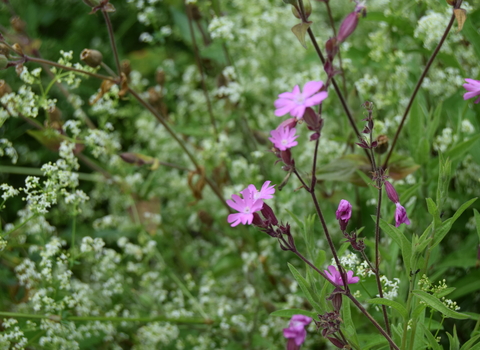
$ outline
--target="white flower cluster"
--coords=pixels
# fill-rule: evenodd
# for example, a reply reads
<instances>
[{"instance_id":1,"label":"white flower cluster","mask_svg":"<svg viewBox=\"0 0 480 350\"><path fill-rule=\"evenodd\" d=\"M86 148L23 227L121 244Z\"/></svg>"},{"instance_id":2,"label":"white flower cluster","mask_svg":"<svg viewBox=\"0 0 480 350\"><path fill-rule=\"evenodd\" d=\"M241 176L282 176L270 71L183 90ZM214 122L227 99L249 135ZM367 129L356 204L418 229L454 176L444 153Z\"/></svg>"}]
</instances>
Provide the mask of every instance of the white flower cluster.
<instances>
[{"instance_id":1,"label":"white flower cluster","mask_svg":"<svg viewBox=\"0 0 480 350\"><path fill-rule=\"evenodd\" d=\"M38 105L39 97L32 91L30 86L23 85L18 89L17 93L13 92L6 94L0 98L1 103L7 110L9 115L14 116L22 115L28 117L35 118L38 114Z\"/></svg>"},{"instance_id":2,"label":"white flower cluster","mask_svg":"<svg viewBox=\"0 0 480 350\"><path fill-rule=\"evenodd\" d=\"M391 281L384 275L380 276L380 280L382 284L383 296L385 299L394 300L398 295L398 290L400 282L400 278L395 278ZM378 293L376 297L379 297Z\"/></svg>"},{"instance_id":3,"label":"white flower cluster","mask_svg":"<svg viewBox=\"0 0 480 350\"><path fill-rule=\"evenodd\" d=\"M208 29L213 39L217 38L225 40L234 40L233 30L235 25L234 22L225 16L221 17L214 17L208 25Z\"/></svg>"},{"instance_id":4,"label":"white flower cluster","mask_svg":"<svg viewBox=\"0 0 480 350\"><path fill-rule=\"evenodd\" d=\"M442 130L442 134L437 136L434 142L433 147L436 151L443 152L445 152L449 147L452 143L456 143L458 140L458 135L453 133L453 130L449 127L447 127Z\"/></svg>"}]
</instances>

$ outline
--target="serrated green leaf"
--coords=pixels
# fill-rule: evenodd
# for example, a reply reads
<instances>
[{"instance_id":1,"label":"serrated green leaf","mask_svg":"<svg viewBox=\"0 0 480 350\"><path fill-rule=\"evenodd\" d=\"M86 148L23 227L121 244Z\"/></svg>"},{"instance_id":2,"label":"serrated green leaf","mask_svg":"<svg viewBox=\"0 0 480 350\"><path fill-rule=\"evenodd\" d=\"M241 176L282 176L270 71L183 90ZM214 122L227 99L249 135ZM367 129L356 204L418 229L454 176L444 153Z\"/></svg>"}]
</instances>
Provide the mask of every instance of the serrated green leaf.
<instances>
[{"instance_id":1,"label":"serrated green leaf","mask_svg":"<svg viewBox=\"0 0 480 350\"><path fill-rule=\"evenodd\" d=\"M423 291L419 290L415 290L412 292L429 306L437 311L438 311L447 317L457 319L469 319L470 316L452 310L445 306L438 298Z\"/></svg>"},{"instance_id":2,"label":"serrated green leaf","mask_svg":"<svg viewBox=\"0 0 480 350\"><path fill-rule=\"evenodd\" d=\"M373 298L375 299L370 299L366 301L370 304L383 305L391 307L398 311L401 316L405 321L407 319L408 315L406 308L401 304L398 302L391 300L383 298Z\"/></svg>"},{"instance_id":3,"label":"serrated green leaf","mask_svg":"<svg viewBox=\"0 0 480 350\"><path fill-rule=\"evenodd\" d=\"M289 318L293 316L298 314L307 316L312 318L316 318L316 313L313 312L300 309L285 309L281 310L277 310L271 313L270 316L284 317Z\"/></svg>"},{"instance_id":4,"label":"serrated green leaf","mask_svg":"<svg viewBox=\"0 0 480 350\"><path fill-rule=\"evenodd\" d=\"M323 314L323 311L319 304L317 303L313 297L307 282L303 276L298 272L294 266L289 263L288 262L288 266L294 277L297 281L305 296L317 313L322 314Z\"/></svg>"}]
</instances>

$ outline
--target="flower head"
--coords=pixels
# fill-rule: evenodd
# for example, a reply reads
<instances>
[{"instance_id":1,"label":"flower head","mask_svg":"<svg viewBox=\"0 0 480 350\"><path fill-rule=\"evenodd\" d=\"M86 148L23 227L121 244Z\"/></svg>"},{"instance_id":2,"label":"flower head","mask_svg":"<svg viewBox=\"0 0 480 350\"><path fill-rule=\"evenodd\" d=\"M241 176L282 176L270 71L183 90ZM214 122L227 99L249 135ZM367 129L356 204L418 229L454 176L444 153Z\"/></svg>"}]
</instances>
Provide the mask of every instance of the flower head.
<instances>
[{"instance_id":1,"label":"flower head","mask_svg":"<svg viewBox=\"0 0 480 350\"><path fill-rule=\"evenodd\" d=\"M297 145L299 142L295 141L298 136L299 135L295 135L297 129L293 128L291 129L281 127L271 131L271 137L269 139L275 146L278 150L284 151L288 149Z\"/></svg>"},{"instance_id":2,"label":"flower head","mask_svg":"<svg viewBox=\"0 0 480 350\"><path fill-rule=\"evenodd\" d=\"M312 319L309 317L302 315L293 315L290 321L288 328L283 329L284 337L293 341L297 347L301 345L305 340L306 336L306 332L305 327L311 323Z\"/></svg>"},{"instance_id":3,"label":"flower head","mask_svg":"<svg viewBox=\"0 0 480 350\"><path fill-rule=\"evenodd\" d=\"M466 100L477 96L480 96L480 81L471 79L464 79L467 83L462 86L469 92L465 93L463 97L465 101ZM476 103L476 104L480 102L480 97L473 102Z\"/></svg>"},{"instance_id":4,"label":"flower head","mask_svg":"<svg viewBox=\"0 0 480 350\"><path fill-rule=\"evenodd\" d=\"M267 181L261 186L263 187L259 190L252 184L247 187L249 190L251 195L253 195L253 199L255 200L262 199L269 199L273 198L273 194L275 193L274 184L273 186L269 186L271 182L272 181ZM243 190L241 193L243 194Z\"/></svg>"},{"instance_id":5,"label":"flower head","mask_svg":"<svg viewBox=\"0 0 480 350\"><path fill-rule=\"evenodd\" d=\"M233 195L231 200L227 200L226 203L232 208L240 212L239 213L229 214L227 221L234 227L242 223L243 225L247 224L251 224L253 219L253 213L262 209L263 203L262 199L254 199L254 193L253 195L248 187L241 192L243 198L235 194Z\"/></svg>"},{"instance_id":6,"label":"flower head","mask_svg":"<svg viewBox=\"0 0 480 350\"><path fill-rule=\"evenodd\" d=\"M350 220L352 212L352 205L346 200L342 199L339 204L338 208L336 212L336 217L340 224L342 230L343 232L346 228L349 220Z\"/></svg>"},{"instance_id":7,"label":"flower head","mask_svg":"<svg viewBox=\"0 0 480 350\"><path fill-rule=\"evenodd\" d=\"M338 286L344 285L343 284L342 278L340 273L335 266L331 265L328 267L328 271L324 270L325 273L329 281ZM353 277L353 271L349 270L351 271L347 271L347 284L353 284L359 282L360 278L358 277Z\"/></svg>"},{"instance_id":8,"label":"flower head","mask_svg":"<svg viewBox=\"0 0 480 350\"><path fill-rule=\"evenodd\" d=\"M295 86L292 92L285 92L278 95L279 98L275 101L274 105L276 109L274 114L277 116L282 116L288 113L297 118L300 119L302 118L306 108L318 105L325 99L327 98L328 94L326 91L318 92L323 86L323 81L310 81L305 84L303 88L303 93L298 85Z\"/></svg>"},{"instance_id":9,"label":"flower head","mask_svg":"<svg viewBox=\"0 0 480 350\"><path fill-rule=\"evenodd\" d=\"M396 224L395 226L398 227L403 223L410 225L410 221L407 215L405 208L398 202L396 204L395 218Z\"/></svg>"}]
</instances>

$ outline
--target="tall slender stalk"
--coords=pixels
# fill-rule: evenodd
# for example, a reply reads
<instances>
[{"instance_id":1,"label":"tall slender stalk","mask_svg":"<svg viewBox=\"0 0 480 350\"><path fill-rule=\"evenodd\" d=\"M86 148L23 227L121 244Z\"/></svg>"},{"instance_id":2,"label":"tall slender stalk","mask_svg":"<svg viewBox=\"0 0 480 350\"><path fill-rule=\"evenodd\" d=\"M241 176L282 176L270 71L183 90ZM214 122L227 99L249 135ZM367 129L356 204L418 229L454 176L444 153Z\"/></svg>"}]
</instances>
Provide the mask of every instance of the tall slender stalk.
<instances>
[{"instance_id":1,"label":"tall slender stalk","mask_svg":"<svg viewBox=\"0 0 480 350\"><path fill-rule=\"evenodd\" d=\"M121 74L121 69L118 52L114 35L112 24L110 20L108 12L106 12L103 8L102 11L107 27L111 46L117 70L117 74L119 78Z\"/></svg>"},{"instance_id":2,"label":"tall slender stalk","mask_svg":"<svg viewBox=\"0 0 480 350\"><path fill-rule=\"evenodd\" d=\"M393 140L391 146L384 163L382 168L386 169L388 167L388 163L392 154L409 112L412 106L416 96L430 68L438 54L442 46L448 35L455 20L455 15L452 10L452 14L449 22L439 42L428 61L416 85L405 110L400 123ZM457 0L455 4L454 9L460 9L463 0Z\"/></svg>"},{"instance_id":3,"label":"tall slender stalk","mask_svg":"<svg viewBox=\"0 0 480 350\"><path fill-rule=\"evenodd\" d=\"M192 16L193 18L191 9L185 0L184 2L186 9L188 20L190 34L192 41L193 49L196 62L200 75L203 94L204 94L207 105L207 108L211 124L213 126L215 137L217 142L219 141L218 134L218 130L216 124L210 99L206 85L205 79L205 75L200 56L192 22L193 21Z\"/></svg>"}]
</instances>

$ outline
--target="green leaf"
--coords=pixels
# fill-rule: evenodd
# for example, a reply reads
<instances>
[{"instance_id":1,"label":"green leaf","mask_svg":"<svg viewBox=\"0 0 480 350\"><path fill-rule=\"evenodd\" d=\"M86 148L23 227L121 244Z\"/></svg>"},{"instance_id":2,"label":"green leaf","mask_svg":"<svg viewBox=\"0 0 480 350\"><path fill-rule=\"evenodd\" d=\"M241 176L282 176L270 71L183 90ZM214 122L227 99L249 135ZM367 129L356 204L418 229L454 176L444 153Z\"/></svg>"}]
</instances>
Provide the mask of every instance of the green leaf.
<instances>
[{"instance_id":1,"label":"green leaf","mask_svg":"<svg viewBox=\"0 0 480 350\"><path fill-rule=\"evenodd\" d=\"M459 159L463 158L468 151L476 144L479 139L480 141L480 134L478 134L465 141L460 143L448 151L446 152L446 156L451 159L452 162Z\"/></svg>"},{"instance_id":2,"label":"green leaf","mask_svg":"<svg viewBox=\"0 0 480 350\"><path fill-rule=\"evenodd\" d=\"M478 235L479 241L480 243L480 214L475 208L474 210L474 214L476 226L477 233Z\"/></svg>"},{"instance_id":3,"label":"green leaf","mask_svg":"<svg viewBox=\"0 0 480 350\"><path fill-rule=\"evenodd\" d=\"M316 176L318 180L331 181L350 182L363 187L367 186L367 184L356 172L358 170L366 174L371 170L368 158L362 155L350 154L334 160L328 164L319 168L317 171ZM371 179L367 182L371 184Z\"/></svg>"},{"instance_id":4,"label":"green leaf","mask_svg":"<svg viewBox=\"0 0 480 350\"><path fill-rule=\"evenodd\" d=\"M436 293L436 296L439 298L446 296L453 292L456 288L454 287L451 287L447 288L438 293Z\"/></svg>"},{"instance_id":5,"label":"green leaf","mask_svg":"<svg viewBox=\"0 0 480 350\"><path fill-rule=\"evenodd\" d=\"M434 350L443 350L441 346L438 343L435 338L430 331L426 327L423 323L420 323L418 324L423 332L426 336L428 341L425 343L428 344Z\"/></svg>"},{"instance_id":6,"label":"green leaf","mask_svg":"<svg viewBox=\"0 0 480 350\"><path fill-rule=\"evenodd\" d=\"M393 226L388 224L384 219L380 219L380 226L383 231L394 240L395 243L400 247L402 251L402 255L405 266L407 273L411 271L412 244L401 231L397 228ZM372 216L373 220L376 220L375 216Z\"/></svg>"},{"instance_id":7,"label":"green leaf","mask_svg":"<svg viewBox=\"0 0 480 350\"><path fill-rule=\"evenodd\" d=\"M448 191L452 174L451 169L452 168L450 159L445 159L443 155L440 152L439 157L439 175L437 184L436 201L437 208L438 212L441 212L444 204L448 196Z\"/></svg>"},{"instance_id":8,"label":"green leaf","mask_svg":"<svg viewBox=\"0 0 480 350\"><path fill-rule=\"evenodd\" d=\"M306 23L302 22L292 27L291 29L294 34L305 49L307 48L305 38L305 36L311 24L311 22Z\"/></svg>"},{"instance_id":9,"label":"green leaf","mask_svg":"<svg viewBox=\"0 0 480 350\"><path fill-rule=\"evenodd\" d=\"M277 310L271 313L270 316L276 316L281 317L290 318L294 315L301 314L299 315L304 315L313 318L317 317L315 312L313 312L300 309L283 309L281 310Z\"/></svg>"},{"instance_id":10,"label":"green leaf","mask_svg":"<svg viewBox=\"0 0 480 350\"><path fill-rule=\"evenodd\" d=\"M460 345L456 330L456 326L454 324L453 332L453 336L449 333L447 331L447 335L449 339L450 347L449 349L452 350L459 350L460 346Z\"/></svg>"},{"instance_id":11,"label":"green leaf","mask_svg":"<svg viewBox=\"0 0 480 350\"><path fill-rule=\"evenodd\" d=\"M348 338L353 339L358 345L358 336L357 336L355 323L353 321L351 313L351 307L350 300L346 298L343 298L342 309L342 317L344 324L346 332L347 332Z\"/></svg>"},{"instance_id":12,"label":"green leaf","mask_svg":"<svg viewBox=\"0 0 480 350\"><path fill-rule=\"evenodd\" d=\"M461 350L467 350L474 349L478 350L480 348L479 346L480 344L476 344L478 345L474 348L471 347L480 339L480 334L478 334L472 338L465 343L460 349Z\"/></svg>"},{"instance_id":13,"label":"green leaf","mask_svg":"<svg viewBox=\"0 0 480 350\"><path fill-rule=\"evenodd\" d=\"M323 311L319 304L317 303L313 297L308 284L304 277L298 272L294 266L289 263L288 262L288 266L294 277L297 281L305 296L312 306L319 314L323 314Z\"/></svg>"},{"instance_id":14,"label":"green leaf","mask_svg":"<svg viewBox=\"0 0 480 350\"><path fill-rule=\"evenodd\" d=\"M366 301L371 304L376 304L388 306L393 308L398 311L401 316L405 321L407 319L408 315L406 308L401 304L398 302L391 300L383 298L373 298L375 299L370 299Z\"/></svg>"},{"instance_id":15,"label":"green leaf","mask_svg":"<svg viewBox=\"0 0 480 350\"><path fill-rule=\"evenodd\" d=\"M438 298L423 291L419 290L415 290L412 292L429 306L437 311L438 311L447 317L457 319L469 319L470 316L452 310L445 306Z\"/></svg>"},{"instance_id":16,"label":"green leaf","mask_svg":"<svg viewBox=\"0 0 480 350\"><path fill-rule=\"evenodd\" d=\"M478 198L474 198L461 205L460 208L455 212L454 216L444 221L439 228L435 231L433 239L433 242L431 247L432 249L440 243L450 230L453 224L470 205L474 203L477 199Z\"/></svg>"}]
</instances>

